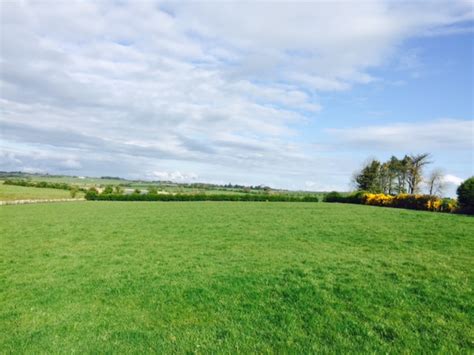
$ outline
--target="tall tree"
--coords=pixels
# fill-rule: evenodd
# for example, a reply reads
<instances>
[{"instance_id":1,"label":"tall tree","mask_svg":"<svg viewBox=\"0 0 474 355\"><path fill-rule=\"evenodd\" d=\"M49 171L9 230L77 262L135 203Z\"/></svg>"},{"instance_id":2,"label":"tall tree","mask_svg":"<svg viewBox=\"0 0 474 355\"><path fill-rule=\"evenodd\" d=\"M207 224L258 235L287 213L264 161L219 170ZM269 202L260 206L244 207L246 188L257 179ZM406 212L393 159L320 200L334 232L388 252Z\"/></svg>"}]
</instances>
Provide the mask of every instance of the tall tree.
<instances>
[{"instance_id":1,"label":"tall tree","mask_svg":"<svg viewBox=\"0 0 474 355\"><path fill-rule=\"evenodd\" d=\"M388 166L388 182L387 193L391 195L395 194L399 190L398 185L398 178L400 167L400 161L397 157L393 156L392 156L388 162L386 163Z\"/></svg>"},{"instance_id":2,"label":"tall tree","mask_svg":"<svg viewBox=\"0 0 474 355\"><path fill-rule=\"evenodd\" d=\"M410 163L410 159L406 154L403 159L398 159L394 157L396 160L393 161L394 169L396 173L396 181L397 179L395 191L398 194L407 192L407 178L408 170Z\"/></svg>"},{"instance_id":3,"label":"tall tree","mask_svg":"<svg viewBox=\"0 0 474 355\"><path fill-rule=\"evenodd\" d=\"M442 169L438 168L437 168L433 170L432 170L426 181L428 188L429 195L441 195L443 191L444 187L443 176L444 178L444 173Z\"/></svg>"},{"instance_id":4,"label":"tall tree","mask_svg":"<svg viewBox=\"0 0 474 355\"><path fill-rule=\"evenodd\" d=\"M380 190L379 175L379 171L381 164L378 160L372 159L374 160L369 161L355 177L355 182L358 190L361 190L373 192L377 192Z\"/></svg>"},{"instance_id":5,"label":"tall tree","mask_svg":"<svg viewBox=\"0 0 474 355\"><path fill-rule=\"evenodd\" d=\"M423 181L423 168L427 165L431 163L430 158L430 153L424 153L422 154L414 155L410 155L409 157L407 173L408 192L411 194L418 192L420 183Z\"/></svg>"}]
</instances>

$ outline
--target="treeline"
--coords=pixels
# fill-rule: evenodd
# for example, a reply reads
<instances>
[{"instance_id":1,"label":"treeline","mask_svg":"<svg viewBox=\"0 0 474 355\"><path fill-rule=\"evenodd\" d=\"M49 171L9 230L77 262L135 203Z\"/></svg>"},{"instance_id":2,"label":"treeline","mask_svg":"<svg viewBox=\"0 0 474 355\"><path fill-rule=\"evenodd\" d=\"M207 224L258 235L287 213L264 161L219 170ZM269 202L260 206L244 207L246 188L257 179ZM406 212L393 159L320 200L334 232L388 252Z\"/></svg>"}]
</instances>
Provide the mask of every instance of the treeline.
<instances>
[{"instance_id":1,"label":"treeline","mask_svg":"<svg viewBox=\"0 0 474 355\"><path fill-rule=\"evenodd\" d=\"M223 188L233 189L246 190L266 191L268 191L272 190L272 188L268 186L262 185L258 185L254 186L250 185L250 186L235 184L227 183L229 184L222 185ZM221 187L220 185L216 185L219 187Z\"/></svg>"},{"instance_id":2,"label":"treeline","mask_svg":"<svg viewBox=\"0 0 474 355\"><path fill-rule=\"evenodd\" d=\"M400 159L394 156L385 162L381 162L375 159L370 160L360 171L355 174L353 178L355 185L358 190L374 193L382 193L390 195L395 195L405 193L412 194L419 193L421 185L424 181L428 183L429 195L433 195L437 193L441 193L442 183L442 174L435 170L428 180L423 177L423 171L425 166L431 163L429 153L415 155L406 155Z\"/></svg>"},{"instance_id":3,"label":"treeline","mask_svg":"<svg viewBox=\"0 0 474 355\"><path fill-rule=\"evenodd\" d=\"M424 177L424 169L427 165L432 163L430 153L424 153L416 155L405 155L402 159L392 156L387 162L381 162L375 159L369 160L353 177L353 182L358 191L351 194L341 194L337 192L331 192L324 197L325 202L351 203L398 208L444 212L456 212L468 214L474 214L474 177L469 178L460 185L457 190L458 199L440 198L443 188L443 175L440 169L434 169L428 177ZM422 183L426 186L427 194L420 194Z\"/></svg>"},{"instance_id":4,"label":"treeline","mask_svg":"<svg viewBox=\"0 0 474 355\"><path fill-rule=\"evenodd\" d=\"M85 196L86 200L105 201L244 201L277 202L318 202L317 196L311 195L307 195L299 197L281 194L208 194L159 194L154 192L143 194L137 191L131 194L124 194L109 190L105 193L105 189L100 195L97 190L93 188L88 190Z\"/></svg>"},{"instance_id":5,"label":"treeline","mask_svg":"<svg viewBox=\"0 0 474 355\"><path fill-rule=\"evenodd\" d=\"M474 176L465 181L458 187L457 192L458 199L446 198L441 198L433 195L409 194L404 193L393 195L382 193L373 193L365 191L358 191L351 194L344 195L337 192L331 192L325 195L324 202L331 202L361 204L397 208L442 212L451 212L467 214L474 214Z\"/></svg>"}]
</instances>

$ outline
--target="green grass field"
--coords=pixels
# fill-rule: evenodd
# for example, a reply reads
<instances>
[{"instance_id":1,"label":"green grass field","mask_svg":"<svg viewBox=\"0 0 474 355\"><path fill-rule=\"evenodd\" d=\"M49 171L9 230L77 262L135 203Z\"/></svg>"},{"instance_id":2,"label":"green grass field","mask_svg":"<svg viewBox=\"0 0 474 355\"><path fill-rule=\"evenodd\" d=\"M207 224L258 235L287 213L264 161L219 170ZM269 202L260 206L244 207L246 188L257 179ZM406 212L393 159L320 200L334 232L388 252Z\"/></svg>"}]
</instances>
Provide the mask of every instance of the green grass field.
<instances>
[{"instance_id":1,"label":"green grass field","mask_svg":"<svg viewBox=\"0 0 474 355\"><path fill-rule=\"evenodd\" d=\"M7 353L96 352L140 353L145 352L247 353L252 352L304 353L311 352L411 352L472 353L474 349L473 277L474 273L474 217L364 206L317 203L121 202L82 202L0 207L0 349Z\"/></svg>"},{"instance_id":2,"label":"green grass field","mask_svg":"<svg viewBox=\"0 0 474 355\"><path fill-rule=\"evenodd\" d=\"M43 188L29 187L10 185L6 185L0 182L0 201L27 200L60 199L67 198L71 198L70 192L68 190L64 190L47 188ZM83 197L84 193L78 192L75 198Z\"/></svg>"}]
</instances>

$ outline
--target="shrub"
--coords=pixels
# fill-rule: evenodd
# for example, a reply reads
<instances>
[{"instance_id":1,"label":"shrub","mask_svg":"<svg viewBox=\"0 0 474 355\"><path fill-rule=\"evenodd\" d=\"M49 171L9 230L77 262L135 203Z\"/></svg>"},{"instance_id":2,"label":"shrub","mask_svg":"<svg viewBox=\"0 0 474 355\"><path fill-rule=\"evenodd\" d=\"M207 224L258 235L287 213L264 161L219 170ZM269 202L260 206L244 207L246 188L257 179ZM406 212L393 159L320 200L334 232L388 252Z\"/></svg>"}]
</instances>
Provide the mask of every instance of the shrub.
<instances>
[{"instance_id":1,"label":"shrub","mask_svg":"<svg viewBox=\"0 0 474 355\"><path fill-rule=\"evenodd\" d=\"M362 200L365 204L369 205L382 206L390 206L393 202L394 197L390 195L386 195L382 193L376 194L371 193L367 193L362 196Z\"/></svg>"},{"instance_id":2,"label":"shrub","mask_svg":"<svg viewBox=\"0 0 474 355\"><path fill-rule=\"evenodd\" d=\"M107 185L104 189L102 193L105 194L111 194L115 191L114 190L113 186L109 185Z\"/></svg>"},{"instance_id":3,"label":"shrub","mask_svg":"<svg viewBox=\"0 0 474 355\"><path fill-rule=\"evenodd\" d=\"M364 203L365 195L368 193L365 191L357 191L345 197L345 202L347 203L362 204Z\"/></svg>"},{"instance_id":4,"label":"shrub","mask_svg":"<svg viewBox=\"0 0 474 355\"><path fill-rule=\"evenodd\" d=\"M444 198L440 200L440 205L438 211L443 212L456 212L458 209L458 204L456 200L454 199L448 198Z\"/></svg>"},{"instance_id":5,"label":"shrub","mask_svg":"<svg viewBox=\"0 0 474 355\"><path fill-rule=\"evenodd\" d=\"M335 191L333 191L325 195L324 200L326 202L352 203L355 204L363 204L364 202L364 197L367 193L364 191L359 191L352 193L348 195L342 195L342 194Z\"/></svg>"},{"instance_id":6,"label":"shrub","mask_svg":"<svg viewBox=\"0 0 474 355\"><path fill-rule=\"evenodd\" d=\"M460 212L470 214L474 214L474 176L464 181L458 188L457 191L458 201L460 209Z\"/></svg>"},{"instance_id":7,"label":"shrub","mask_svg":"<svg viewBox=\"0 0 474 355\"><path fill-rule=\"evenodd\" d=\"M402 208L420 210L430 210L430 207L436 199L435 197L429 195L407 194L399 194L393 198L392 207L398 208Z\"/></svg>"},{"instance_id":8,"label":"shrub","mask_svg":"<svg viewBox=\"0 0 474 355\"><path fill-rule=\"evenodd\" d=\"M78 190L79 191L78 187L74 186L72 188L71 186L70 193L71 198L75 198L77 194Z\"/></svg>"},{"instance_id":9,"label":"shrub","mask_svg":"<svg viewBox=\"0 0 474 355\"><path fill-rule=\"evenodd\" d=\"M343 197L339 192L333 191L326 194L323 199L324 202L341 202L341 201Z\"/></svg>"},{"instance_id":10,"label":"shrub","mask_svg":"<svg viewBox=\"0 0 474 355\"><path fill-rule=\"evenodd\" d=\"M151 186L149 187L148 188L148 194L154 195L158 194L156 193L158 192L156 187L155 186Z\"/></svg>"},{"instance_id":11,"label":"shrub","mask_svg":"<svg viewBox=\"0 0 474 355\"><path fill-rule=\"evenodd\" d=\"M99 196L98 191L95 187L92 187L88 189L85 195L85 198L88 200L96 200L98 196Z\"/></svg>"}]
</instances>

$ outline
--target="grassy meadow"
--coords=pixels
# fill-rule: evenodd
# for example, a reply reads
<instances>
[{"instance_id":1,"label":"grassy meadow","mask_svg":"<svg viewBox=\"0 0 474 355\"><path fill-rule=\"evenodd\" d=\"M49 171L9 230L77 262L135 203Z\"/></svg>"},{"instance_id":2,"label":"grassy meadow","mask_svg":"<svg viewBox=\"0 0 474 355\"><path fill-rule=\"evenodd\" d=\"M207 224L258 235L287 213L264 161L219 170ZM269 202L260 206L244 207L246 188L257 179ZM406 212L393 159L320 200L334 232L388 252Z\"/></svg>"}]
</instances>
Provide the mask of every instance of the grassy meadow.
<instances>
[{"instance_id":1,"label":"grassy meadow","mask_svg":"<svg viewBox=\"0 0 474 355\"><path fill-rule=\"evenodd\" d=\"M0 182L0 201L28 200L60 199L71 198L70 192L68 190L64 190L48 188L43 188L29 187L10 185L6 185ZM79 198L84 196L83 192L78 192L75 198Z\"/></svg>"},{"instance_id":2,"label":"grassy meadow","mask_svg":"<svg viewBox=\"0 0 474 355\"><path fill-rule=\"evenodd\" d=\"M108 353L176 352L215 353L281 352L285 353L330 352L413 352L472 353L474 349L473 277L474 273L474 217L364 206L320 203L210 202L76 202L68 203L0 206L0 349L5 353L83 352Z\"/></svg>"}]
</instances>

